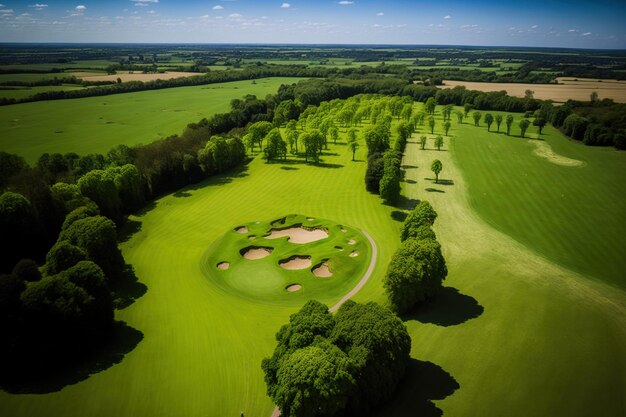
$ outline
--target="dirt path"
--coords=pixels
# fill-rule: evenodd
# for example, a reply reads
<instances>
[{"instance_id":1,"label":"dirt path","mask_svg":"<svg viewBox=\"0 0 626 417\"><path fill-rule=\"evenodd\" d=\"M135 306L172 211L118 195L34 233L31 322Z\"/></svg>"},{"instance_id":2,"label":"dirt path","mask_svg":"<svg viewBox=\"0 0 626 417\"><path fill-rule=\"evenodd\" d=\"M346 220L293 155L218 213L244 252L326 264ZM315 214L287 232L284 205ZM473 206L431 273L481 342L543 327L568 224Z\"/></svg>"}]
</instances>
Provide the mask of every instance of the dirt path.
<instances>
[{"instance_id":1,"label":"dirt path","mask_svg":"<svg viewBox=\"0 0 626 417\"><path fill-rule=\"evenodd\" d=\"M349 299L357 293L367 282L371 276L373 272L376 263L378 252L376 244L372 237L364 230L360 230L370 243L372 247L372 254L369 266L365 273L361 279L353 289L345 295L334 305L328 311L334 312ZM270 417L280 417L280 411L278 407L275 407Z\"/></svg>"}]
</instances>

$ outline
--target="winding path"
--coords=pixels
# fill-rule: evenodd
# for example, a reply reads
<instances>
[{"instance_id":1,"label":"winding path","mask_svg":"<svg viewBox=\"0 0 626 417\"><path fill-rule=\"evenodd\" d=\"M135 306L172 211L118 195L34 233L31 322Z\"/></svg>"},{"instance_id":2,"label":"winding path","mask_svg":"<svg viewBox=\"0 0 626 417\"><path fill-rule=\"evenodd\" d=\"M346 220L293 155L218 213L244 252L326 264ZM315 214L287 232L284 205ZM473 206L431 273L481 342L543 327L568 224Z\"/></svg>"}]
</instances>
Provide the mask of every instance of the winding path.
<instances>
[{"instance_id":1,"label":"winding path","mask_svg":"<svg viewBox=\"0 0 626 417\"><path fill-rule=\"evenodd\" d=\"M346 294L334 305L328 311L334 312L340 308L343 304L357 293L367 282L373 273L377 258L378 252L376 244L372 237L364 230L362 228L361 231L369 241L372 247L372 254L368 268L365 273L361 279L353 289ZM275 407L270 417L280 417L280 411L278 407Z\"/></svg>"}]
</instances>

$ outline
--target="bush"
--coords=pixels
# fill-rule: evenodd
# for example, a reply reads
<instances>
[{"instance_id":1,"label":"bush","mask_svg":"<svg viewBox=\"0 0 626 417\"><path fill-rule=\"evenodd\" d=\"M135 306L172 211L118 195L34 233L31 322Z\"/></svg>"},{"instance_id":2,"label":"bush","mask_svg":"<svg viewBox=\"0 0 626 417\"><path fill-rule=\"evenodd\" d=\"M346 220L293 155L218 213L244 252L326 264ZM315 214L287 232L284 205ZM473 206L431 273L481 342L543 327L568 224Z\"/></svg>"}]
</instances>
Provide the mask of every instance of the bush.
<instances>
[{"instance_id":1,"label":"bush","mask_svg":"<svg viewBox=\"0 0 626 417\"><path fill-rule=\"evenodd\" d=\"M66 240L61 240L52 247L46 256L46 271L48 275L55 275L75 265L79 262L87 259L87 253L79 247L72 244Z\"/></svg>"},{"instance_id":2,"label":"bush","mask_svg":"<svg viewBox=\"0 0 626 417\"><path fill-rule=\"evenodd\" d=\"M21 280L33 282L37 281L41 279L41 273L36 262L31 259L22 259L17 263L13 269L12 274Z\"/></svg>"},{"instance_id":3,"label":"bush","mask_svg":"<svg viewBox=\"0 0 626 417\"><path fill-rule=\"evenodd\" d=\"M424 226L430 228L434 223L437 217L437 214L428 201L422 200L409 214L405 220L401 232L401 241L404 241L410 238L418 238L419 235L427 236L429 232L420 229ZM434 232L431 231L434 239Z\"/></svg>"}]
</instances>

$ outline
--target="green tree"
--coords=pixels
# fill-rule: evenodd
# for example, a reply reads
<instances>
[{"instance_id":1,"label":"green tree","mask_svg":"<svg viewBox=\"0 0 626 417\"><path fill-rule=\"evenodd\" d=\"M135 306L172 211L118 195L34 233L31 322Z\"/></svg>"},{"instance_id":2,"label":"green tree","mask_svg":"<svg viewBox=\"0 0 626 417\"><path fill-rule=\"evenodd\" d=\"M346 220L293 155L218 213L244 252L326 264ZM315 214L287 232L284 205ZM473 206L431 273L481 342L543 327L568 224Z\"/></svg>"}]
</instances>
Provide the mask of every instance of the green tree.
<instances>
[{"instance_id":1,"label":"green tree","mask_svg":"<svg viewBox=\"0 0 626 417\"><path fill-rule=\"evenodd\" d=\"M431 97L427 99L427 100L424 107L427 114L434 115L436 107L436 102L434 98L432 97Z\"/></svg>"},{"instance_id":2,"label":"green tree","mask_svg":"<svg viewBox=\"0 0 626 417\"><path fill-rule=\"evenodd\" d=\"M428 123L430 128L431 134L434 134L435 121L434 117L430 117L428 120Z\"/></svg>"},{"instance_id":3,"label":"green tree","mask_svg":"<svg viewBox=\"0 0 626 417\"><path fill-rule=\"evenodd\" d=\"M273 128L268 134L265 139L266 145L264 152L265 157L268 163L279 157L287 158L286 157L287 146L282 137L278 128Z\"/></svg>"},{"instance_id":4,"label":"green tree","mask_svg":"<svg viewBox=\"0 0 626 417\"><path fill-rule=\"evenodd\" d=\"M46 273L49 275L55 275L75 265L79 262L87 259L87 253L81 248L72 244L66 240L60 240L50 250L46 256Z\"/></svg>"},{"instance_id":5,"label":"green tree","mask_svg":"<svg viewBox=\"0 0 626 417\"><path fill-rule=\"evenodd\" d=\"M468 116L470 112L473 108L473 105L470 103L465 103L464 106L464 117L468 117Z\"/></svg>"},{"instance_id":6,"label":"green tree","mask_svg":"<svg viewBox=\"0 0 626 417\"><path fill-rule=\"evenodd\" d=\"M404 241L410 238L418 238L418 229L424 226L430 228L434 223L437 217L437 214L428 201L422 200L407 216L403 224L401 231L401 241ZM423 231L419 233L424 233Z\"/></svg>"},{"instance_id":7,"label":"green tree","mask_svg":"<svg viewBox=\"0 0 626 417\"><path fill-rule=\"evenodd\" d=\"M441 161L437 160L434 160L431 165L431 170L436 176L436 183L438 183L438 176L442 169L442 165Z\"/></svg>"},{"instance_id":8,"label":"green tree","mask_svg":"<svg viewBox=\"0 0 626 417\"><path fill-rule=\"evenodd\" d=\"M328 133L334 144L336 145L338 137L339 137L339 132L337 128L333 126L328 130Z\"/></svg>"},{"instance_id":9,"label":"green tree","mask_svg":"<svg viewBox=\"0 0 626 417\"><path fill-rule=\"evenodd\" d=\"M458 124L462 124L463 122L464 116L463 112L459 111L456 111L455 113L457 117L457 120Z\"/></svg>"},{"instance_id":10,"label":"green tree","mask_svg":"<svg viewBox=\"0 0 626 417\"><path fill-rule=\"evenodd\" d=\"M530 125L530 122L526 119L522 119L519 124L520 129L521 133L521 137L524 138L525 136L526 131Z\"/></svg>"},{"instance_id":11,"label":"green tree","mask_svg":"<svg viewBox=\"0 0 626 417\"><path fill-rule=\"evenodd\" d=\"M487 113L484 117L485 123L487 124L488 130L489 131L490 131L490 127L493 123L494 122L494 118L492 114L491 113Z\"/></svg>"},{"instance_id":12,"label":"green tree","mask_svg":"<svg viewBox=\"0 0 626 417\"><path fill-rule=\"evenodd\" d=\"M34 260L30 259L21 259L14 267L12 271L12 275L16 277L25 281L34 282L40 280L42 276L37 264Z\"/></svg>"},{"instance_id":13,"label":"green tree","mask_svg":"<svg viewBox=\"0 0 626 417\"><path fill-rule=\"evenodd\" d=\"M434 296L442 288L442 282L447 274L447 267L438 242L429 239L425 240L408 239L402 243L400 247L393 256L389 265L383 284L389 299L394 309L400 313L406 313L417 305Z\"/></svg>"},{"instance_id":14,"label":"green tree","mask_svg":"<svg viewBox=\"0 0 626 417\"><path fill-rule=\"evenodd\" d=\"M78 186L82 194L95 202L98 206L102 214L118 223L122 221L121 202L117 188L115 184L115 178L113 172L102 170L93 170L81 177L78 181Z\"/></svg>"},{"instance_id":15,"label":"green tree","mask_svg":"<svg viewBox=\"0 0 626 417\"><path fill-rule=\"evenodd\" d=\"M476 111L472 113L473 121L474 119L475 126L479 126L480 118L481 120L482 114L478 111Z\"/></svg>"},{"instance_id":16,"label":"green tree","mask_svg":"<svg viewBox=\"0 0 626 417\"><path fill-rule=\"evenodd\" d=\"M313 129L315 130L310 130L303 133L300 138L302 143L305 148L305 160L309 161L308 160L309 156L315 164L319 163L320 157L323 147L325 139L323 134L319 130Z\"/></svg>"},{"instance_id":17,"label":"green tree","mask_svg":"<svg viewBox=\"0 0 626 417\"><path fill-rule=\"evenodd\" d=\"M434 139L435 147L436 147L438 151L440 151L442 146L443 146L444 142L443 137L440 135L439 135Z\"/></svg>"},{"instance_id":18,"label":"green tree","mask_svg":"<svg viewBox=\"0 0 626 417\"><path fill-rule=\"evenodd\" d=\"M262 121L251 124L248 128L249 140L252 144L252 150L254 150L254 144L259 144L259 150L262 151L262 141L267 135L274 127L270 122L265 121Z\"/></svg>"},{"instance_id":19,"label":"green tree","mask_svg":"<svg viewBox=\"0 0 626 417\"><path fill-rule=\"evenodd\" d=\"M449 130L451 128L451 124L449 120L447 122L446 120L443 124L444 131L446 136L448 136Z\"/></svg>"},{"instance_id":20,"label":"green tree","mask_svg":"<svg viewBox=\"0 0 626 417\"><path fill-rule=\"evenodd\" d=\"M495 120L497 127L497 132L499 133L502 121L503 121L503 116L500 114L496 114L495 119Z\"/></svg>"},{"instance_id":21,"label":"green tree","mask_svg":"<svg viewBox=\"0 0 626 417\"><path fill-rule=\"evenodd\" d=\"M509 137L512 124L513 124L514 118L513 116L509 114L506 118L506 123L507 131L506 133Z\"/></svg>"},{"instance_id":22,"label":"green tree","mask_svg":"<svg viewBox=\"0 0 626 417\"><path fill-rule=\"evenodd\" d=\"M400 116L404 121L408 122L411 118L413 110L413 105L411 104L405 104L402 109Z\"/></svg>"},{"instance_id":23,"label":"green tree","mask_svg":"<svg viewBox=\"0 0 626 417\"><path fill-rule=\"evenodd\" d=\"M359 144L357 140L356 131L355 132L353 128L352 130L348 132L348 148L352 153L352 161L355 161L355 154L359 147Z\"/></svg>"},{"instance_id":24,"label":"green tree","mask_svg":"<svg viewBox=\"0 0 626 417\"><path fill-rule=\"evenodd\" d=\"M533 122L533 125L538 127L538 132L540 136L542 133L542 129L544 128L547 123L546 119L540 117L536 117Z\"/></svg>"},{"instance_id":25,"label":"green tree","mask_svg":"<svg viewBox=\"0 0 626 417\"><path fill-rule=\"evenodd\" d=\"M425 135L421 135L423 136L420 136L420 145L422 150L424 150L427 142L427 137Z\"/></svg>"}]
</instances>

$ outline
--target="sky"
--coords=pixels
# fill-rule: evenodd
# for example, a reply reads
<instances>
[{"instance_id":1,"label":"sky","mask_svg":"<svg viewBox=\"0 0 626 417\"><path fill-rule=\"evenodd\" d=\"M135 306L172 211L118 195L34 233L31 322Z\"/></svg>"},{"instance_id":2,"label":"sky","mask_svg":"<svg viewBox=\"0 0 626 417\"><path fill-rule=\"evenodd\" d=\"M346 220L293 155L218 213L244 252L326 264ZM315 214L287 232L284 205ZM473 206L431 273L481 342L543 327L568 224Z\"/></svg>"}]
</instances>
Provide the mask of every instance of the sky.
<instances>
[{"instance_id":1,"label":"sky","mask_svg":"<svg viewBox=\"0 0 626 417\"><path fill-rule=\"evenodd\" d=\"M30 1L0 0L0 42L85 42L138 43L280 43L331 44L406 44L552 47L626 49L626 1L602 0L589 1L537 0L510 1L504 0L455 1L365 0L344 1L334 0L308 1L302 0L124 0Z\"/></svg>"}]
</instances>

